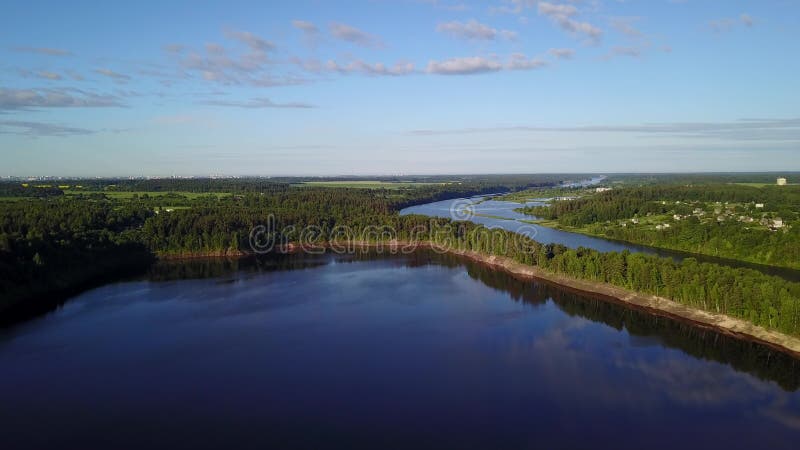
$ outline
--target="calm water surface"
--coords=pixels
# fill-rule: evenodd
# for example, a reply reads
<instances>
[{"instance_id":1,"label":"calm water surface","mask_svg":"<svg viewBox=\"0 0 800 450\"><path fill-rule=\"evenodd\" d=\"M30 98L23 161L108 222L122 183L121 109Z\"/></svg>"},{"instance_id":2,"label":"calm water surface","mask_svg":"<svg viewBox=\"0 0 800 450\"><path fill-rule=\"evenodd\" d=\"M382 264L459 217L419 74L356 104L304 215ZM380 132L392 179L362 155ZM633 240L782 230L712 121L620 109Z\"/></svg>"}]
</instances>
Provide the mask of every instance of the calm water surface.
<instances>
[{"instance_id":1,"label":"calm water surface","mask_svg":"<svg viewBox=\"0 0 800 450\"><path fill-rule=\"evenodd\" d=\"M541 201L532 201L525 203L492 200L483 195L470 198L462 198L447 200L412 206L401 210L400 215L416 214L434 217L452 218L452 211L462 209L468 204L474 213L468 220L492 228L500 228L526 235L542 243L557 243L572 248L584 247L604 252L621 252L625 250L659 256L672 258L678 261L691 256L699 261L752 269L794 281L800 281L800 270L768 266L733 260L650 247L559 230L525 222L537 218L519 213L514 210L526 206L536 206L546 204Z\"/></svg>"},{"instance_id":2,"label":"calm water surface","mask_svg":"<svg viewBox=\"0 0 800 450\"><path fill-rule=\"evenodd\" d=\"M80 295L46 316L0 331L0 420L2 448L457 448L795 448L800 437L800 365L794 360L764 348L542 284L518 280L459 259L420 252L404 256L288 256L260 261L196 262L159 265L144 279L106 285Z\"/></svg>"}]
</instances>

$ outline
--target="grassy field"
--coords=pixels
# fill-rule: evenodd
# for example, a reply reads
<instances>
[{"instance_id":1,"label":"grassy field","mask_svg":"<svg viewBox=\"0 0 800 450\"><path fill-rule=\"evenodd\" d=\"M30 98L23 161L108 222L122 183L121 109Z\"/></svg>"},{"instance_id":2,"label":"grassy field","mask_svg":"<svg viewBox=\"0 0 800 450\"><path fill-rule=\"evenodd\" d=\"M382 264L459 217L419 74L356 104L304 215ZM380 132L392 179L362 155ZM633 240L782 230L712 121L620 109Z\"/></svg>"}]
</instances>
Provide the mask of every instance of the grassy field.
<instances>
[{"instance_id":1,"label":"grassy field","mask_svg":"<svg viewBox=\"0 0 800 450\"><path fill-rule=\"evenodd\" d=\"M377 181L367 180L343 180L341 181L310 181L296 184L295 186L316 187L329 187L352 188L375 189L396 189L432 185L440 185L445 183L406 182Z\"/></svg>"}]
</instances>

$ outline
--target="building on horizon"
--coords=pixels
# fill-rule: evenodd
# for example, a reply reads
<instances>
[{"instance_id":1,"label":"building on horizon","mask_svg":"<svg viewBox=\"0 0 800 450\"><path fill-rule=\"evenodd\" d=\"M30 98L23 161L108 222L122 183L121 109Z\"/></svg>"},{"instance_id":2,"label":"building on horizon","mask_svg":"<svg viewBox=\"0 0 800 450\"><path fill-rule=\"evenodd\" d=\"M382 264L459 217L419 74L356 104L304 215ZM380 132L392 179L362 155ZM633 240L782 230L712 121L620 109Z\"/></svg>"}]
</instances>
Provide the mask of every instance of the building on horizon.
<instances>
[{"instance_id":1,"label":"building on horizon","mask_svg":"<svg viewBox=\"0 0 800 450\"><path fill-rule=\"evenodd\" d=\"M778 178L777 178L776 182L778 186L783 186L787 185L787 179L782 177Z\"/></svg>"}]
</instances>

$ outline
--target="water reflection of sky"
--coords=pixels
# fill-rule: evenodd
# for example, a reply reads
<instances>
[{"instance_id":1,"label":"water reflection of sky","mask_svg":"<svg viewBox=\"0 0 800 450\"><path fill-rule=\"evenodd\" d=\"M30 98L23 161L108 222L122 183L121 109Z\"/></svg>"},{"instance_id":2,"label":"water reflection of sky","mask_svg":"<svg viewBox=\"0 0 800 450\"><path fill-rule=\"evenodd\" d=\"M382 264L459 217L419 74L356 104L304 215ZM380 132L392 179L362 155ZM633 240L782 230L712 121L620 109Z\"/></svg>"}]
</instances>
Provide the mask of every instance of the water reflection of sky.
<instances>
[{"instance_id":1,"label":"water reflection of sky","mask_svg":"<svg viewBox=\"0 0 800 450\"><path fill-rule=\"evenodd\" d=\"M348 442L345 447L373 447L387 439L398 446L547 447L613 446L617 448L671 448L687 440L707 448L740 448L769 443L770 448L792 448L800 420L800 395L721 363L699 359L666 345L658 336L639 337L578 315L571 315L552 301L513 301L507 289L485 285L468 274L464 266L423 265L411 268L403 258L325 265L311 269L261 273L241 271L210 279L113 284L82 294L51 315L0 333L0 392L4 401L0 416L11 443L24 439L34 443L69 434L74 439L130 437L123 424L136 423L138 431L178 436L202 447L211 435L224 437L229 445L245 442L284 443L296 433L310 433L310 443ZM156 411L158 428L141 419ZM242 428L241 423L259 424L258 429ZM45 425L52 431L45 437L38 432ZM105 411L114 411L112 423Z\"/></svg>"},{"instance_id":2,"label":"water reflection of sky","mask_svg":"<svg viewBox=\"0 0 800 450\"><path fill-rule=\"evenodd\" d=\"M627 249L633 251L640 251L651 254L657 254L657 250L630 244L626 244L558 230L524 222L536 218L514 211L525 204L513 202L490 200L482 201L482 198L471 198L472 210L475 214L469 219L473 222L484 225L491 228L495 227L527 235L543 243L558 243L573 248L581 247L592 248L605 252L610 251L622 251ZM400 215L416 214L436 217L451 218L451 212L455 205L464 205L465 199L453 199L409 207L402 210ZM540 202L529 202L528 204L537 204Z\"/></svg>"}]
</instances>

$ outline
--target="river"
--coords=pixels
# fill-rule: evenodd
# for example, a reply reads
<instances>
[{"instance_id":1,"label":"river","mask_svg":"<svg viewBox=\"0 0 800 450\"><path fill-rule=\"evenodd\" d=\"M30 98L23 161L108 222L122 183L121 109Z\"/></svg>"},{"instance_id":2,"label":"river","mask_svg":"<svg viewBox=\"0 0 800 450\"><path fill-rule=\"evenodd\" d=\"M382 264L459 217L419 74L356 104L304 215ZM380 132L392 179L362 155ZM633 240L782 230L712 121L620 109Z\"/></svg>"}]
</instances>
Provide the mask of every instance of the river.
<instances>
[{"instance_id":1,"label":"river","mask_svg":"<svg viewBox=\"0 0 800 450\"><path fill-rule=\"evenodd\" d=\"M145 276L106 285L80 294L49 314L0 331L0 418L3 448L482 448L638 448L670 449L795 448L800 427L800 362L761 346L636 311L543 283L522 281L461 258L421 250L409 255L278 255L263 259L205 260L159 263Z\"/></svg>"},{"instance_id":2,"label":"river","mask_svg":"<svg viewBox=\"0 0 800 450\"><path fill-rule=\"evenodd\" d=\"M793 281L800 281L800 270L769 266L741 261L651 247L559 230L527 222L537 218L520 213L514 210L526 206L537 206L545 204L543 200L531 201L524 203L494 200L492 196L483 195L467 198L459 198L412 206L400 210L401 215L417 214L433 217L454 218L458 220L467 220L493 228L500 228L526 235L542 243L556 243L572 248L584 247L604 252L616 251L621 252L625 250L670 258L679 261L688 257L694 258L699 261L752 269ZM602 178L594 178L580 184L590 186Z\"/></svg>"}]
</instances>

